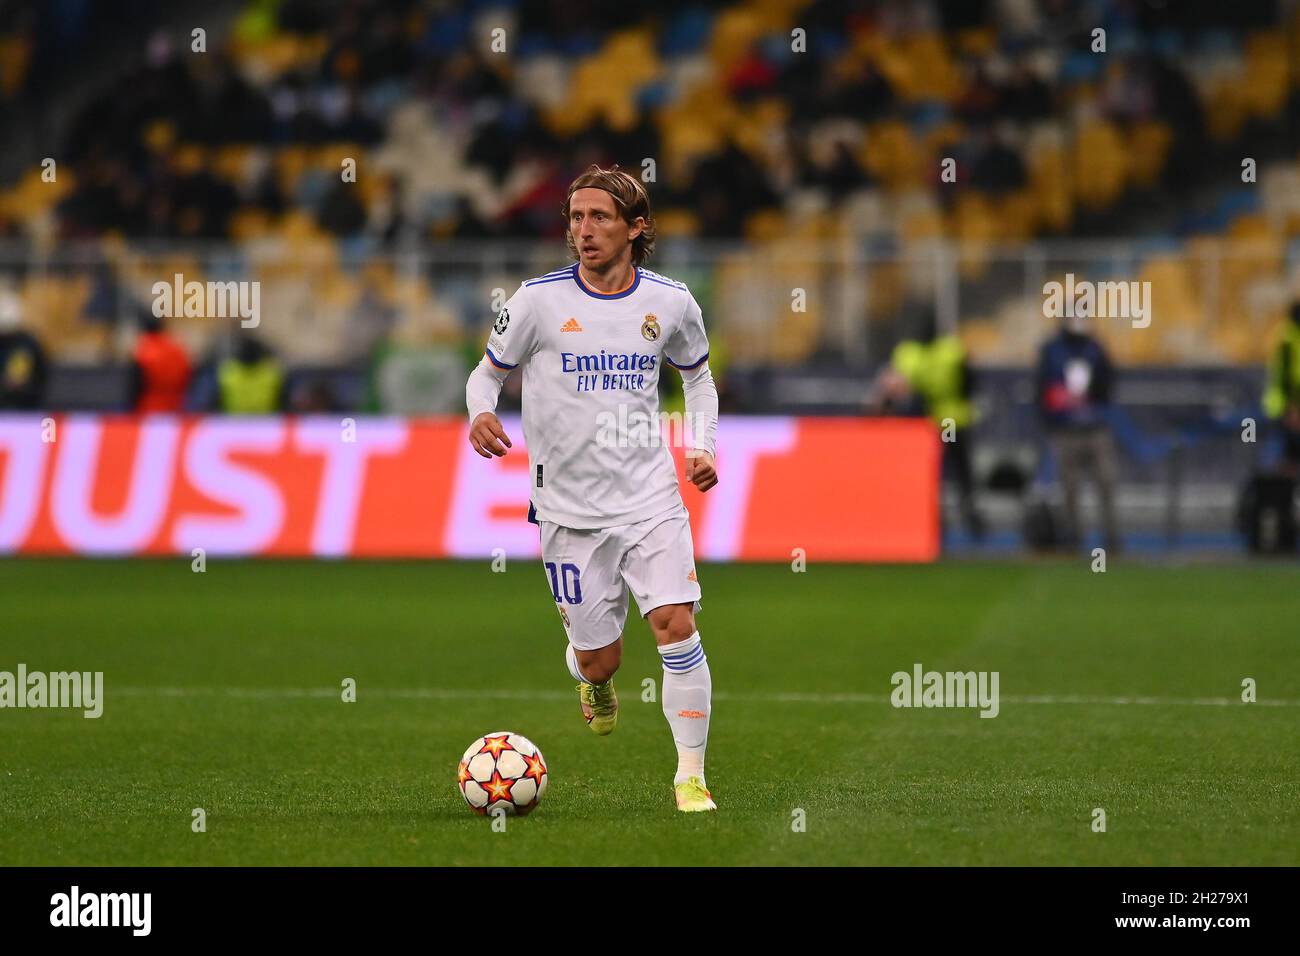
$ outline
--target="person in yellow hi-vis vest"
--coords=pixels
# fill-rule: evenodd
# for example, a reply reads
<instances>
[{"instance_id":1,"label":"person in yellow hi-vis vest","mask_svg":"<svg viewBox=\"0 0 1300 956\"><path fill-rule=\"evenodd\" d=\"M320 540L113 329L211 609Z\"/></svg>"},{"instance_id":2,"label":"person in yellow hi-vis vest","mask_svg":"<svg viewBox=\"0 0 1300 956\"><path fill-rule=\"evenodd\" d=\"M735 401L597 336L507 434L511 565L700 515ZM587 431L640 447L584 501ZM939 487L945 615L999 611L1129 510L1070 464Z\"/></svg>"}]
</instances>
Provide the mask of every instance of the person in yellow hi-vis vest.
<instances>
[{"instance_id":1,"label":"person in yellow hi-vis vest","mask_svg":"<svg viewBox=\"0 0 1300 956\"><path fill-rule=\"evenodd\" d=\"M281 410L285 376L281 365L259 340L249 337L242 339L235 355L224 359L219 365L217 371L220 410L225 413L243 415L271 414Z\"/></svg>"},{"instance_id":2,"label":"person in yellow hi-vis vest","mask_svg":"<svg viewBox=\"0 0 1300 956\"><path fill-rule=\"evenodd\" d=\"M889 367L883 371L877 384L877 393L886 405L896 406L910 398L918 400L924 412L940 431L943 476L956 482L962 519L969 534L978 541L984 537L986 526L974 498L970 429L976 419L972 402L973 378L965 348L957 335L937 335L935 318L932 312L922 322L915 337L900 342L893 351Z\"/></svg>"},{"instance_id":3,"label":"person in yellow hi-vis vest","mask_svg":"<svg viewBox=\"0 0 1300 956\"><path fill-rule=\"evenodd\" d=\"M1262 401L1265 414L1279 423L1284 439L1284 460L1282 469L1287 476L1294 478L1300 469L1300 300L1291 305L1289 320L1283 324L1269 358L1266 389Z\"/></svg>"}]
</instances>

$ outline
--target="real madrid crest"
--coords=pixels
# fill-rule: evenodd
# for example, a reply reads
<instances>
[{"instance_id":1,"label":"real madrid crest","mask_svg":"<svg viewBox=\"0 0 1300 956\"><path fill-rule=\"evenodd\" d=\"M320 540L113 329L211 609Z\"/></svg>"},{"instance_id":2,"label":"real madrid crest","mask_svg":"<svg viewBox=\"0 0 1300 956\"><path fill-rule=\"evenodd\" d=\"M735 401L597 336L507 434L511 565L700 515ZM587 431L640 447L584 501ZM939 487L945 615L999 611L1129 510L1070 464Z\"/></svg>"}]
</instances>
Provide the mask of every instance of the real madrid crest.
<instances>
[{"instance_id":1,"label":"real madrid crest","mask_svg":"<svg viewBox=\"0 0 1300 956\"><path fill-rule=\"evenodd\" d=\"M657 340L660 335L660 327L657 318L654 314L647 314L641 328L641 333L646 340L652 342Z\"/></svg>"}]
</instances>

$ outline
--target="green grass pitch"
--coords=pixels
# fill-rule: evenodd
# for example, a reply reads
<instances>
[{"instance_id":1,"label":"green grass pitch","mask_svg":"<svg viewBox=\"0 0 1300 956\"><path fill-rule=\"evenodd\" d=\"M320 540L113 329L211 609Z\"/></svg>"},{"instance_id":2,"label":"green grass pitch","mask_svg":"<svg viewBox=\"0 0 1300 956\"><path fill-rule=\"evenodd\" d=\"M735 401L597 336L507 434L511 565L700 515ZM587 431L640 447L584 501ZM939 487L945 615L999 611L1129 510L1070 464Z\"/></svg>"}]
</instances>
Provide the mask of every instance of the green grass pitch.
<instances>
[{"instance_id":1,"label":"green grass pitch","mask_svg":"<svg viewBox=\"0 0 1300 956\"><path fill-rule=\"evenodd\" d=\"M616 734L598 739L584 726L563 661L564 634L538 561L514 561L503 574L482 563L215 562L194 574L188 561L0 560L0 669L105 671L105 712L97 721L68 710L0 710L0 865L454 864L951 864L1216 865L1300 863L1300 597L1295 567L1275 565L1161 567L1112 562L1107 574L1091 574L1085 557L1075 562L874 566L700 566L705 608L698 619L716 688L707 774L721 811L686 817L673 809L670 784L676 756L658 703L642 702L642 680L662 674L647 626L632 616L618 686L623 706ZM498 833L465 807L454 782L456 760L475 735L508 728L540 745L551 768L550 788L539 810ZM976 710L892 708L890 674L920 661L926 669L999 671L1001 714L982 720ZM1241 703L1241 681L1256 679L1259 702ZM357 702L341 702L343 678L357 680ZM191 832L192 809L206 810L207 832ZM1094 807L1106 811L1106 833L1092 832ZM796 808L806 813L806 832L792 829Z\"/></svg>"}]
</instances>

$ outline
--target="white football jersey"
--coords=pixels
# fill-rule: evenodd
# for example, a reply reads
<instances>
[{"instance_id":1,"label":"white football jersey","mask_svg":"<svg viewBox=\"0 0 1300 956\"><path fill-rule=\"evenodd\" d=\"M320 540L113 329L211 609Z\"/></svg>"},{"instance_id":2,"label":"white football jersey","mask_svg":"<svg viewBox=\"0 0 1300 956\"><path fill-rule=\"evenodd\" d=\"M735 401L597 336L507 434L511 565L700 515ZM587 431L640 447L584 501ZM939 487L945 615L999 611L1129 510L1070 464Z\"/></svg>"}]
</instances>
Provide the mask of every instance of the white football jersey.
<instances>
[{"instance_id":1,"label":"white football jersey","mask_svg":"<svg viewBox=\"0 0 1300 956\"><path fill-rule=\"evenodd\" d=\"M603 528L640 521L682 503L675 468L667 444L660 438L658 384L664 362L683 370L696 368L708 358L708 344L699 305L684 284L638 267L628 288L603 294L582 283L576 264L523 283L496 318L486 351L489 359L500 370L523 366L523 431L529 455L532 506L538 519L577 529Z\"/></svg>"}]
</instances>

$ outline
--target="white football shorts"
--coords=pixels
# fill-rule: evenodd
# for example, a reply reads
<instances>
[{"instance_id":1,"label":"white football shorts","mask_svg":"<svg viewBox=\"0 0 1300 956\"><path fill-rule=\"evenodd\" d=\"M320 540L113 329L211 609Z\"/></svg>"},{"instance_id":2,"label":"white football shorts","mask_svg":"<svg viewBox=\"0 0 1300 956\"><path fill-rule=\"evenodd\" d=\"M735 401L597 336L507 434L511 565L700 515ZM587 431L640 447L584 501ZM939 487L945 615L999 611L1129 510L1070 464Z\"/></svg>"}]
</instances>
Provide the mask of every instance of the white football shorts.
<instances>
[{"instance_id":1,"label":"white football shorts","mask_svg":"<svg viewBox=\"0 0 1300 956\"><path fill-rule=\"evenodd\" d=\"M630 588L642 617L662 605L693 602L695 612L700 610L701 590L696 576L692 535L687 511L680 503L667 512L630 524L590 530L570 529L548 521L540 522L544 570L571 644L578 650L595 650L615 642L621 636L626 620Z\"/></svg>"}]
</instances>

